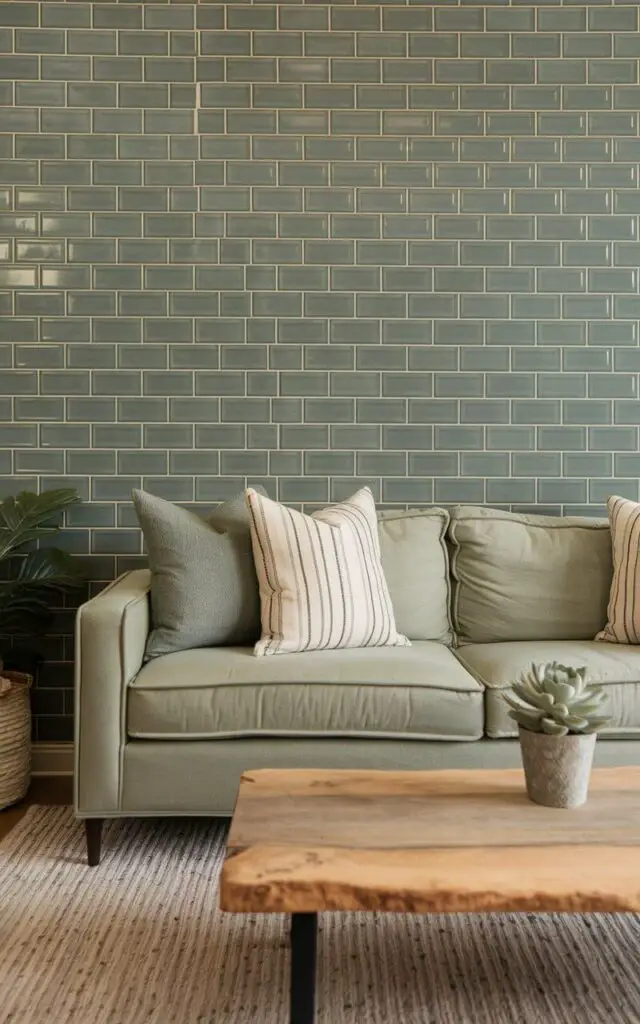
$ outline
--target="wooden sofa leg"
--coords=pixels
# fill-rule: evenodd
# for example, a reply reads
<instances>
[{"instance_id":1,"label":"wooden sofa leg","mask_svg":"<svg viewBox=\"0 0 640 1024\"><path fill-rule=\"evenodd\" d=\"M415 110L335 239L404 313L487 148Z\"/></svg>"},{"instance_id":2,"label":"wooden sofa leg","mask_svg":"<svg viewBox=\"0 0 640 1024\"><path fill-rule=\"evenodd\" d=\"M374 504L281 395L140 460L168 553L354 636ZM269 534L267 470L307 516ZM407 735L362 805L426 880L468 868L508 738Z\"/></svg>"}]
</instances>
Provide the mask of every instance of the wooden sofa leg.
<instances>
[{"instance_id":1,"label":"wooden sofa leg","mask_svg":"<svg viewBox=\"0 0 640 1024\"><path fill-rule=\"evenodd\" d=\"M102 831L104 819L95 818L85 819L85 826L87 857L87 862L89 866L96 866L100 863Z\"/></svg>"}]
</instances>

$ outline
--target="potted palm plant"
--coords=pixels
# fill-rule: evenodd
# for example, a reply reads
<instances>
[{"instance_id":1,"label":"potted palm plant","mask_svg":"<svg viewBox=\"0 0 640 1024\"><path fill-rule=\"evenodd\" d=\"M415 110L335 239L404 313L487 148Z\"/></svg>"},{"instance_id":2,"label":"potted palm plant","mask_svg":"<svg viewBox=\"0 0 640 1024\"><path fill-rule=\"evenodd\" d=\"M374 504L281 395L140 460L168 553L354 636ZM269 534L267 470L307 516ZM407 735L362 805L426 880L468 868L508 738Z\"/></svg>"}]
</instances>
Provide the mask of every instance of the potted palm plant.
<instances>
[{"instance_id":1,"label":"potted palm plant","mask_svg":"<svg viewBox=\"0 0 640 1024\"><path fill-rule=\"evenodd\" d=\"M510 708L509 715L518 724L522 758L528 795L531 800L545 806L567 808L580 806L586 801L597 733L611 719L599 713L608 699L604 689L585 683L586 669L569 667L555 662L531 666L529 672L512 684L513 696L506 694L504 698Z\"/></svg>"},{"instance_id":2,"label":"potted palm plant","mask_svg":"<svg viewBox=\"0 0 640 1024\"><path fill-rule=\"evenodd\" d=\"M53 598L78 585L81 575L72 557L60 549L42 544L43 540L57 532L62 511L79 500L76 491L66 487L37 494L25 491L0 501L0 808L21 799L28 787L30 778L30 745L31 733L29 691L33 678L25 672L4 668L4 660L13 655L12 661L19 662L14 656L19 642L37 643L37 638L45 634L51 618Z\"/></svg>"}]
</instances>

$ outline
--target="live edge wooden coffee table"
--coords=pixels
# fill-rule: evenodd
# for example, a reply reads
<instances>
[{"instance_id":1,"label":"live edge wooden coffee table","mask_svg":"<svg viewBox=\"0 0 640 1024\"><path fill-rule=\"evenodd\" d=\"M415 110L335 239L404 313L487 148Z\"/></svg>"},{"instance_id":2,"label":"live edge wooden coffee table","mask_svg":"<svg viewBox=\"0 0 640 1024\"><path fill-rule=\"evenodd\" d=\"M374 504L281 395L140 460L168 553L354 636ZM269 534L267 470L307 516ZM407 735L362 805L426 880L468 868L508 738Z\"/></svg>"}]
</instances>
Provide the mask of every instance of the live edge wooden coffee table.
<instances>
[{"instance_id":1,"label":"live edge wooden coffee table","mask_svg":"<svg viewBox=\"0 0 640 1024\"><path fill-rule=\"evenodd\" d=\"M492 911L640 912L640 767L594 770L588 804L574 811L543 808L527 800L521 771L452 771L418 772L278 770L251 771L242 776L221 882L221 908L229 912L291 913L291 1024L311 1024L315 1017L316 913L323 911L388 911L414 913Z\"/></svg>"}]
</instances>

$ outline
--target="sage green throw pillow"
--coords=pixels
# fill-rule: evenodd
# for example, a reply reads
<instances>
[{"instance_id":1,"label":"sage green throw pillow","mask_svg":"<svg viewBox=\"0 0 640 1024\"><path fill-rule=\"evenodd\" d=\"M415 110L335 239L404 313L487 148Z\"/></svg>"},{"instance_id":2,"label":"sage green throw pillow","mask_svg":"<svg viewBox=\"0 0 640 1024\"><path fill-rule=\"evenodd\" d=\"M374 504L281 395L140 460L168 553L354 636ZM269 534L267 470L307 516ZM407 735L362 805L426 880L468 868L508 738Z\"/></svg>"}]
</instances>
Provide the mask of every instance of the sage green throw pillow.
<instances>
[{"instance_id":1,"label":"sage green throw pillow","mask_svg":"<svg viewBox=\"0 0 640 1024\"><path fill-rule=\"evenodd\" d=\"M191 512L142 490L134 490L132 495L137 517L144 535L151 574L152 627L146 649L147 659L186 649L209 646L254 644L260 635L260 615L259 594L252 553L248 516L243 495L216 508L205 520Z\"/></svg>"},{"instance_id":2,"label":"sage green throw pillow","mask_svg":"<svg viewBox=\"0 0 640 1024\"><path fill-rule=\"evenodd\" d=\"M453 622L459 644L533 640L590 640L605 624L612 577L611 536L607 520L576 517L558 517L513 513L482 507L460 506L450 510L449 535L453 584Z\"/></svg>"}]
</instances>

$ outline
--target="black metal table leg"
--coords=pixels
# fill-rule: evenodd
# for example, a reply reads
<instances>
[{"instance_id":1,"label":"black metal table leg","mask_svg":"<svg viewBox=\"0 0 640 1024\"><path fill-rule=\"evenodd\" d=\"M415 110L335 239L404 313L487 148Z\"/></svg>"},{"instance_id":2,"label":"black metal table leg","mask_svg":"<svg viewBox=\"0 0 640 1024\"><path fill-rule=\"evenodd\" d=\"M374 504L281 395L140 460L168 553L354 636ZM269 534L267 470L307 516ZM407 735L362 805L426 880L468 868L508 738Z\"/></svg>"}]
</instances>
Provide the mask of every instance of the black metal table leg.
<instances>
[{"instance_id":1,"label":"black metal table leg","mask_svg":"<svg viewBox=\"0 0 640 1024\"><path fill-rule=\"evenodd\" d=\"M291 921L291 972L290 995L290 1024L314 1024L315 1018L316 949L317 945L317 915L313 913L293 913Z\"/></svg>"}]
</instances>

